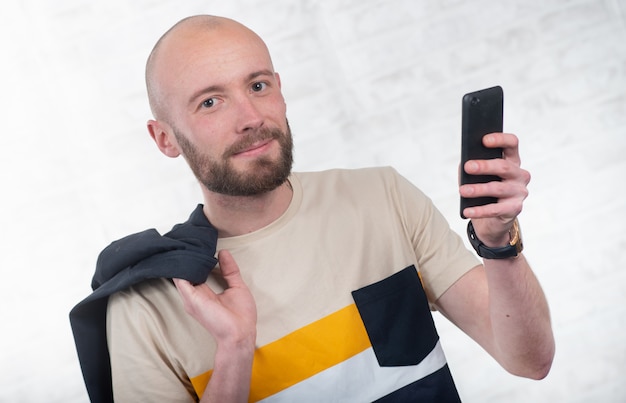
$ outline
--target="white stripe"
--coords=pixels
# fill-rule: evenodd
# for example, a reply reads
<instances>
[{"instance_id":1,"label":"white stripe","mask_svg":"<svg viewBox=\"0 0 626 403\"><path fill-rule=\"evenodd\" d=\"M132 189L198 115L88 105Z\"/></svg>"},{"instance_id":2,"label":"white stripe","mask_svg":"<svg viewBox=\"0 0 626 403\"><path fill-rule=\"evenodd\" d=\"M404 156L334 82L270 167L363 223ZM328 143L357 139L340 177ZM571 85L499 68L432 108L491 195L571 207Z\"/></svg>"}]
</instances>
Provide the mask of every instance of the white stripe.
<instances>
[{"instance_id":1,"label":"white stripe","mask_svg":"<svg viewBox=\"0 0 626 403\"><path fill-rule=\"evenodd\" d=\"M380 367L371 347L359 354L295 385L261 401L265 403L291 402L345 402L364 401L372 401L387 395L431 374L442 368L446 363L445 355L439 342L424 360L415 366L388 367Z\"/></svg>"}]
</instances>

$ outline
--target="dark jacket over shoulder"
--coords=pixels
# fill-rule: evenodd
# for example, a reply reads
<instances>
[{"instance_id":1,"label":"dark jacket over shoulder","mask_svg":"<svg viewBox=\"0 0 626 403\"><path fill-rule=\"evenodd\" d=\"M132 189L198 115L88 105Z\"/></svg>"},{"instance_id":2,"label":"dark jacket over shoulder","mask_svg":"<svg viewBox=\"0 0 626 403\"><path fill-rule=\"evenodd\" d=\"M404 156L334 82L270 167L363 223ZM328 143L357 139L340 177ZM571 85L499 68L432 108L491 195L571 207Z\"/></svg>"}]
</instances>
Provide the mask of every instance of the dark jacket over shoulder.
<instances>
[{"instance_id":1,"label":"dark jacket over shoulder","mask_svg":"<svg viewBox=\"0 0 626 403\"><path fill-rule=\"evenodd\" d=\"M79 359L87 391L92 402L113 402L110 360L106 336L106 317L108 297L116 292L148 279L161 278L183 278L195 284L204 283L217 262L215 256L217 240L217 231L209 222L203 212L202 205L198 205L185 223L175 225L170 232L160 235L154 228L128 236L112 243L99 254L91 286L93 293L76 305L70 312L70 320Z\"/></svg>"}]
</instances>

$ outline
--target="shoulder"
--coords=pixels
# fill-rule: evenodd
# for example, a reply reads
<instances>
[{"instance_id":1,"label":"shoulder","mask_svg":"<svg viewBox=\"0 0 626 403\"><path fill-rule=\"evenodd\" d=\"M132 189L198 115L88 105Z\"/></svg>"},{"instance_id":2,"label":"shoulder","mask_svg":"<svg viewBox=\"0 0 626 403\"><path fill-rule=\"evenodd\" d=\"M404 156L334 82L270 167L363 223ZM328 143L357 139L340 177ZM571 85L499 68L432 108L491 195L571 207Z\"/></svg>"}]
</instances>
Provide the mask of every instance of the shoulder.
<instances>
[{"instance_id":1,"label":"shoulder","mask_svg":"<svg viewBox=\"0 0 626 403\"><path fill-rule=\"evenodd\" d=\"M113 350L117 353L137 348L144 349L146 345L152 345L154 351L170 354L186 366L193 361L193 357L187 357L187 353L183 347L192 340L209 344L206 333L202 327L191 316L186 314L183 304L174 284L170 279L159 278L145 281L121 291L117 292L109 297L106 320L107 324L107 336L110 346L114 344Z\"/></svg>"},{"instance_id":2,"label":"shoulder","mask_svg":"<svg viewBox=\"0 0 626 403\"><path fill-rule=\"evenodd\" d=\"M111 372L116 400L132 400L149 389L153 395L170 396L165 400L172 401L195 393L190 379L191 375L204 373L211 369L215 344L210 336L193 318L185 313L174 284L168 279L161 278L148 280L111 295L108 302L106 322L106 334L111 366Z\"/></svg>"},{"instance_id":3,"label":"shoulder","mask_svg":"<svg viewBox=\"0 0 626 403\"><path fill-rule=\"evenodd\" d=\"M108 316L112 313L119 315L126 315L130 313L136 314L143 311L144 317L151 317L176 316L182 305L179 300L175 286L170 280L163 278L158 279L150 279L113 294L109 297L108 308Z\"/></svg>"}]
</instances>

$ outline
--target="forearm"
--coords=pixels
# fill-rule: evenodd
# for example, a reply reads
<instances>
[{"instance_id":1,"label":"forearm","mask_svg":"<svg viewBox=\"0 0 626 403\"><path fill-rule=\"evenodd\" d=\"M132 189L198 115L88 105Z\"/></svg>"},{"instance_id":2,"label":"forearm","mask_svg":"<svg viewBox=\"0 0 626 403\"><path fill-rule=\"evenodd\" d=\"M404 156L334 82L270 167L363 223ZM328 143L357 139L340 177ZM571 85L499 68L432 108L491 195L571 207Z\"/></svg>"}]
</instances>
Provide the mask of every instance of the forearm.
<instances>
[{"instance_id":1,"label":"forearm","mask_svg":"<svg viewBox=\"0 0 626 403\"><path fill-rule=\"evenodd\" d=\"M226 342L217 348L215 358L214 369L209 382L200 402L204 403L211 402L248 402L253 357L254 353L254 340L236 343L231 345Z\"/></svg>"},{"instance_id":2,"label":"forearm","mask_svg":"<svg viewBox=\"0 0 626 403\"><path fill-rule=\"evenodd\" d=\"M523 255L513 259L485 259L484 263L488 286L489 303L489 313L492 332L493 354L505 369L517 375L538 379L545 377L550 367L554 353L554 341L547 301L539 283Z\"/></svg>"}]
</instances>

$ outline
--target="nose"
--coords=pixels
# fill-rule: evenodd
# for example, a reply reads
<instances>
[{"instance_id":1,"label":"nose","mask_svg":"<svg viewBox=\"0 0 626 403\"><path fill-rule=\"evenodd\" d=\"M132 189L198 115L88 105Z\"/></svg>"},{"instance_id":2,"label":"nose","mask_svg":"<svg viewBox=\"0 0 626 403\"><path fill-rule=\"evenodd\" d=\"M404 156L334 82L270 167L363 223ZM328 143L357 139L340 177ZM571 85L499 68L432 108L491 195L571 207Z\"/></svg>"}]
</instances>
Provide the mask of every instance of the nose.
<instances>
[{"instance_id":1,"label":"nose","mask_svg":"<svg viewBox=\"0 0 626 403\"><path fill-rule=\"evenodd\" d=\"M237 132L241 134L260 128L263 124L264 118L253 98L243 96L237 100L236 116L237 122Z\"/></svg>"}]
</instances>

